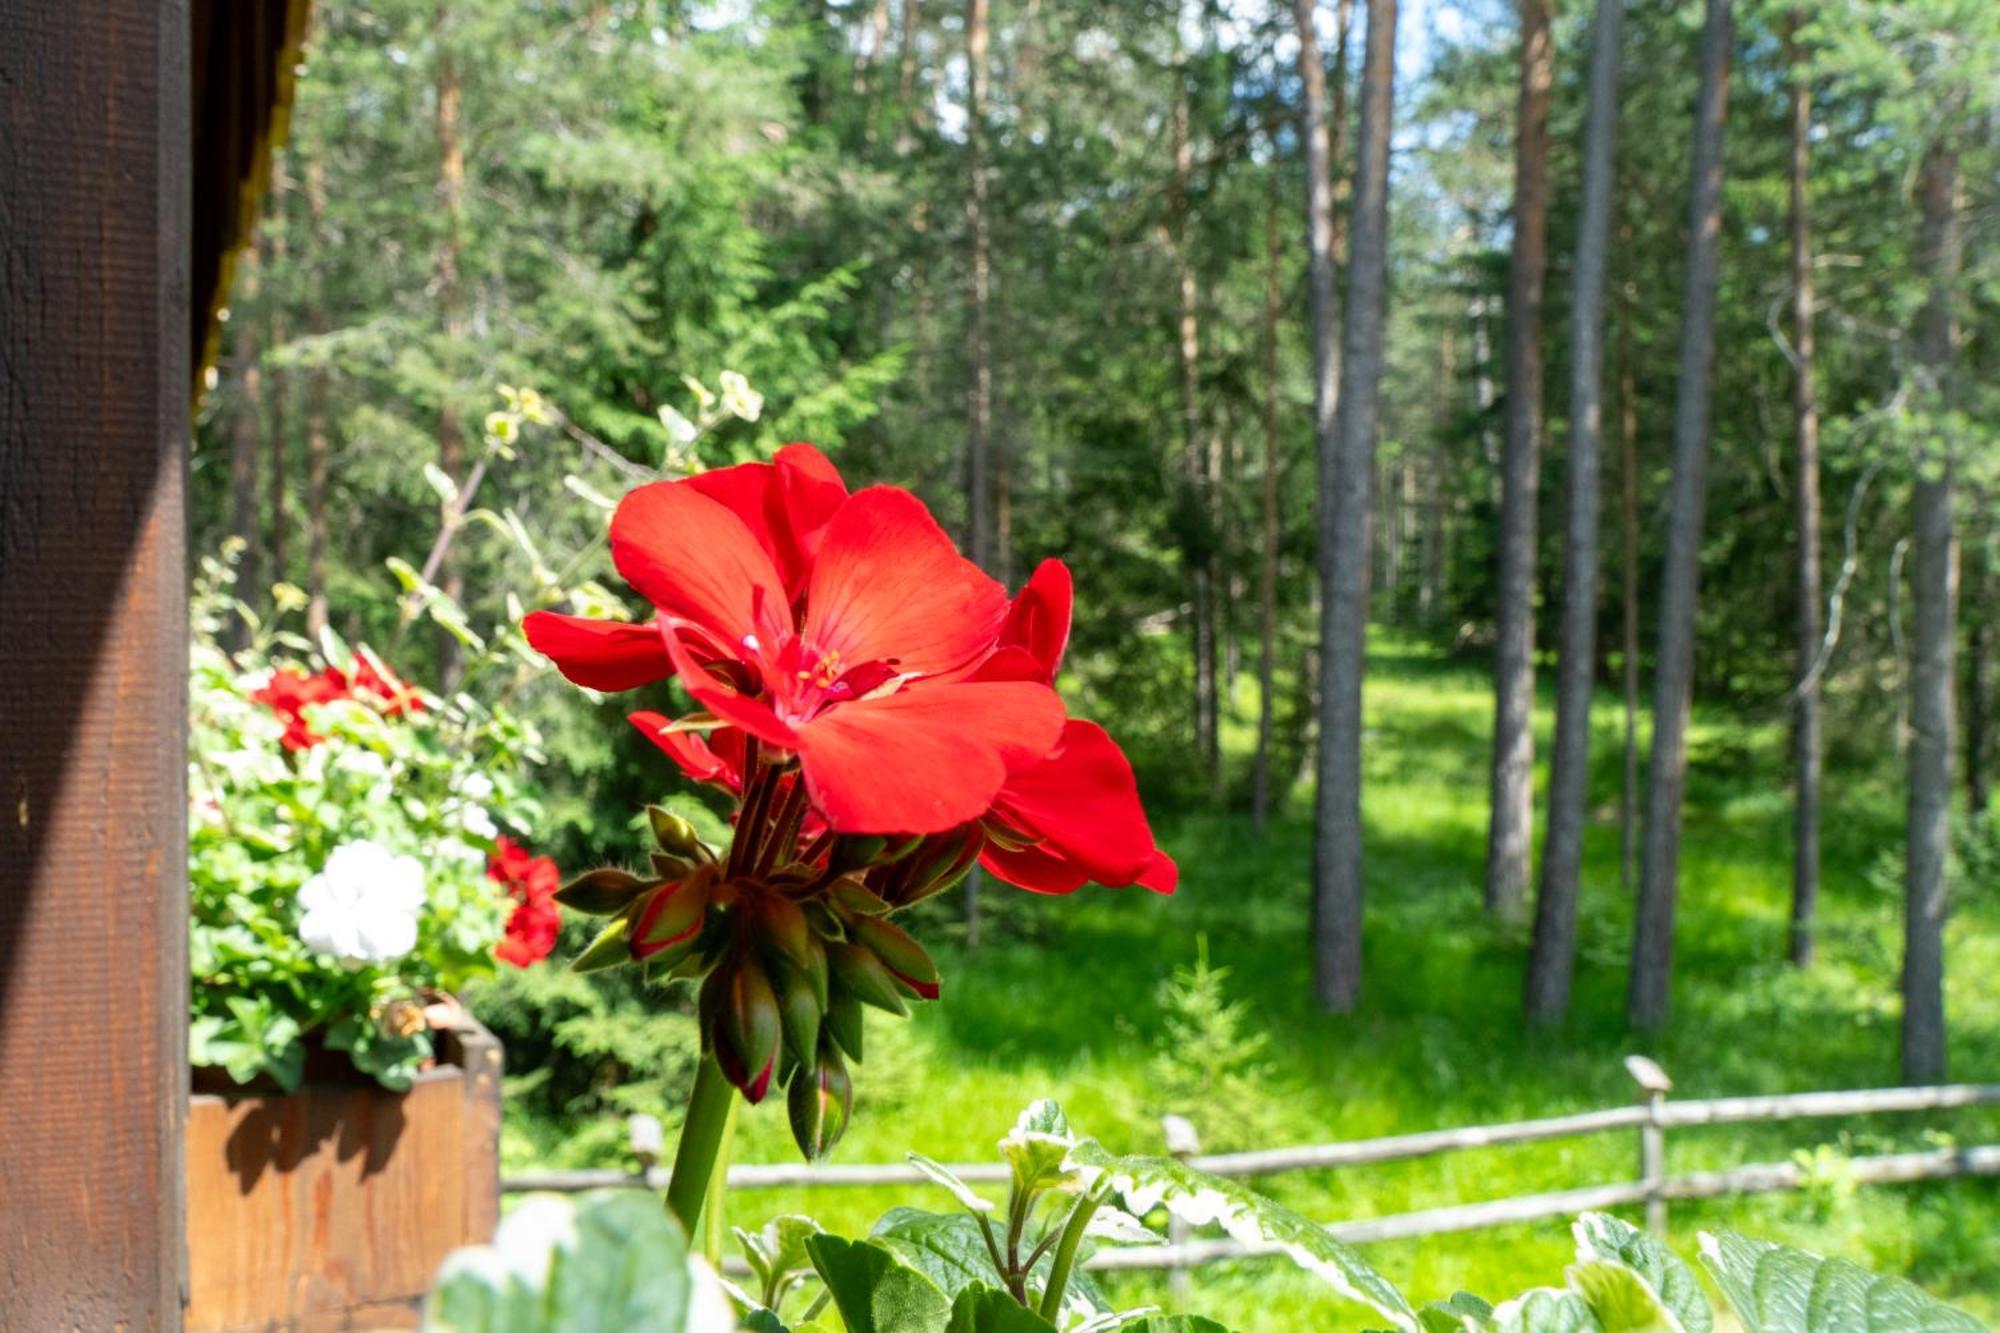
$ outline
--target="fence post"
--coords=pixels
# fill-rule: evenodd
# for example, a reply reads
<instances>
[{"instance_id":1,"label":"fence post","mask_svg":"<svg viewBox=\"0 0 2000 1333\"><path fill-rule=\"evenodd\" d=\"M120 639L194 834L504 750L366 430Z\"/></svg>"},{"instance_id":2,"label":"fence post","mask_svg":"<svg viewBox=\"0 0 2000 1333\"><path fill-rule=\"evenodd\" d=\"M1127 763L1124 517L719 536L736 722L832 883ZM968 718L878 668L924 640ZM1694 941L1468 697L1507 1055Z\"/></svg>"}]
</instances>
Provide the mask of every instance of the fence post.
<instances>
[{"instance_id":1,"label":"fence post","mask_svg":"<svg viewBox=\"0 0 2000 1333\"><path fill-rule=\"evenodd\" d=\"M1179 1250L1190 1240L1190 1228L1179 1216L1170 1213L1168 1223L1168 1242L1175 1252L1174 1261L1169 1270L1169 1290L1176 1303L1184 1304L1190 1283L1187 1265L1180 1259ZM1162 1117L1161 1126L1168 1154L1183 1163L1200 1152L1199 1136L1191 1121L1181 1115L1167 1114Z\"/></svg>"},{"instance_id":2,"label":"fence post","mask_svg":"<svg viewBox=\"0 0 2000 1333\"><path fill-rule=\"evenodd\" d=\"M635 1113L628 1117L628 1141L630 1150L637 1163L636 1178L641 1187L650 1185L651 1173L664 1156L664 1136L662 1123L651 1114Z\"/></svg>"},{"instance_id":3,"label":"fence post","mask_svg":"<svg viewBox=\"0 0 2000 1333\"><path fill-rule=\"evenodd\" d=\"M1664 1107L1672 1080L1657 1063L1644 1056L1632 1055L1625 1058L1625 1068L1638 1086L1640 1103L1648 1110L1648 1117L1639 1130L1639 1179L1646 1189L1645 1218L1648 1231L1664 1239L1667 1232L1667 1202L1664 1191L1666 1176Z\"/></svg>"}]
</instances>

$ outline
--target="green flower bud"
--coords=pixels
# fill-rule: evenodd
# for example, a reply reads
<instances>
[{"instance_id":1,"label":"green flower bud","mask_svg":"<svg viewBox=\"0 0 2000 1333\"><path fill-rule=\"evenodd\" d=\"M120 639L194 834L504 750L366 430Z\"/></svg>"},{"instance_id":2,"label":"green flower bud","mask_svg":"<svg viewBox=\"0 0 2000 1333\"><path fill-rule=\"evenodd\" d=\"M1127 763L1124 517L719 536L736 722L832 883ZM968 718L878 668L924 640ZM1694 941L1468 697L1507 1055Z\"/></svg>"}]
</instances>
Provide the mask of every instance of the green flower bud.
<instances>
[{"instance_id":1,"label":"green flower bud","mask_svg":"<svg viewBox=\"0 0 2000 1333\"><path fill-rule=\"evenodd\" d=\"M860 1001L849 992L835 987L823 1014L823 1029L849 1058L858 1063L863 1059L864 1012Z\"/></svg>"},{"instance_id":2,"label":"green flower bud","mask_svg":"<svg viewBox=\"0 0 2000 1333\"><path fill-rule=\"evenodd\" d=\"M649 854L651 865L656 877L667 880L680 880L688 877L699 867L697 862L684 856L665 852L656 851Z\"/></svg>"},{"instance_id":3,"label":"green flower bud","mask_svg":"<svg viewBox=\"0 0 2000 1333\"><path fill-rule=\"evenodd\" d=\"M812 933L805 913L797 902L778 894L762 893L752 898L759 926L766 941L785 959L802 968L808 965Z\"/></svg>"},{"instance_id":4,"label":"green flower bud","mask_svg":"<svg viewBox=\"0 0 2000 1333\"><path fill-rule=\"evenodd\" d=\"M857 945L843 942L830 942L827 947L832 973L843 989L863 1002L901 1016L907 1014L908 1010L891 972L874 952Z\"/></svg>"},{"instance_id":5,"label":"green flower bud","mask_svg":"<svg viewBox=\"0 0 2000 1333\"><path fill-rule=\"evenodd\" d=\"M889 846L889 839L878 835L845 835L836 840L830 863L835 872L843 873L863 868L881 859Z\"/></svg>"},{"instance_id":6,"label":"green flower bud","mask_svg":"<svg viewBox=\"0 0 2000 1333\"><path fill-rule=\"evenodd\" d=\"M830 1043L823 1043L817 1061L804 1064L791 1080L787 1097L788 1116L796 1144L809 1161L822 1158L840 1141L851 1115L852 1103L851 1081L839 1051Z\"/></svg>"},{"instance_id":7,"label":"green flower bud","mask_svg":"<svg viewBox=\"0 0 2000 1333\"><path fill-rule=\"evenodd\" d=\"M850 923L851 938L877 956L896 981L923 999L936 1000L940 992L940 976L934 963L919 943L899 927L884 919L876 917L858 917Z\"/></svg>"},{"instance_id":8,"label":"green flower bud","mask_svg":"<svg viewBox=\"0 0 2000 1333\"><path fill-rule=\"evenodd\" d=\"M768 1089L781 1038L782 1021L778 1003L767 973L753 957L740 956L716 969L703 991L713 1018L712 1038L714 1053L724 1074L753 1105L762 1100Z\"/></svg>"},{"instance_id":9,"label":"green flower bud","mask_svg":"<svg viewBox=\"0 0 2000 1333\"><path fill-rule=\"evenodd\" d=\"M712 887L712 876L697 876L679 883L660 886L638 911L632 934L631 950L634 958L645 959L663 950L694 938L704 922Z\"/></svg>"},{"instance_id":10,"label":"green flower bud","mask_svg":"<svg viewBox=\"0 0 2000 1333\"><path fill-rule=\"evenodd\" d=\"M784 1047L801 1065L810 1067L818 1046L822 1007L810 983L798 970L779 962L771 970L770 977L781 1014Z\"/></svg>"},{"instance_id":11,"label":"green flower bud","mask_svg":"<svg viewBox=\"0 0 2000 1333\"><path fill-rule=\"evenodd\" d=\"M565 906L590 915L611 915L622 911L652 885L622 870L605 868L587 872L556 891L554 899Z\"/></svg>"},{"instance_id":12,"label":"green flower bud","mask_svg":"<svg viewBox=\"0 0 2000 1333\"><path fill-rule=\"evenodd\" d=\"M587 973L622 965L634 960L628 939L630 918L621 916L609 922L585 950L570 964L570 970L577 973Z\"/></svg>"},{"instance_id":13,"label":"green flower bud","mask_svg":"<svg viewBox=\"0 0 2000 1333\"><path fill-rule=\"evenodd\" d=\"M704 861L714 859L691 823L684 818L657 806L647 806L646 811L654 838L661 850Z\"/></svg>"},{"instance_id":14,"label":"green flower bud","mask_svg":"<svg viewBox=\"0 0 2000 1333\"><path fill-rule=\"evenodd\" d=\"M829 889L829 896L839 911L848 916L878 916L886 914L890 909L890 905L857 879L849 877L836 880Z\"/></svg>"}]
</instances>

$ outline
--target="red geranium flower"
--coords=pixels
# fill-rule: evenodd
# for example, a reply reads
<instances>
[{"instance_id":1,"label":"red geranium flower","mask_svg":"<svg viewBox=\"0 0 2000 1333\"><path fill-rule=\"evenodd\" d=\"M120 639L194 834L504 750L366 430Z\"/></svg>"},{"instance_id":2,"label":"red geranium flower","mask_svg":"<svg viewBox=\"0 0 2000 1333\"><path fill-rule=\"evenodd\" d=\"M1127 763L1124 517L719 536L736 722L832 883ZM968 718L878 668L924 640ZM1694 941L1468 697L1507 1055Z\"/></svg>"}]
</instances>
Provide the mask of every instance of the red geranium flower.
<instances>
[{"instance_id":1,"label":"red geranium flower","mask_svg":"<svg viewBox=\"0 0 2000 1333\"><path fill-rule=\"evenodd\" d=\"M422 711L424 706L421 696L415 688L402 680L367 649L356 651L352 681L353 692L358 695L367 695L384 716L395 717L408 712Z\"/></svg>"},{"instance_id":2,"label":"red geranium flower","mask_svg":"<svg viewBox=\"0 0 2000 1333\"><path fill-rule=\"evenodd\" d=\"M612 551L620 573L657 608L657 638L674 673L715 723L797 756L811 803L837 832L931 834L984 814L1010 772L1033 766L1061 735L1062 705L1045 681L974 678L965 669L989 653L1010 608L1003 588L962 557L915 496L882 486L848 496L817 452L795 445L776 466L640 487L625 498L612 521ZM528 638L577 681L631 680L643 674L629 635L579 629L574 617L529 618ZM651 734L684 765L708 762L702 751L654 727Z\"/></svg>"},{"instance_id":3,"label":"red geranium flower","mask_svg":"<svg viewBox=\"0 0 2000 1333\"><path fill-rule=\"evenodd\" d=\"M522 968L547 956L554 948L561 925L560 912L552 897L560 886L560 871L551 858L534 854L504 834L496 839L495 849L488 857L487 877L504 886L516 904L504 928L504 937L494 949L497 958Z\"/></svg>"},{"instance_id":4,"label":"red geranium flower","mask_svg":"<svg viewBox=\"0 0 2000 1333\"><path fill-rule=\"evenodd\" d=\"M320 743L325 739L309 727L302 713L306 706L349 697L348 683L343 673L334 667L310 676L292 667L280 667L274 671L266 684L250 695L251 701L269 706L286 724L281 743L286 749L298 751Z\"/></svg>"},{"instance_id":5,"label":"red geranium flower","mask_svg":"<svg viewBox=\"0 0 2000 1333\"><path fill-rule=\"evenodd\" d=\"M1038 893L1068 893L1092 881L1111 887L1138 885L1169 894L1177 885L1177 866L1154 842L1129 762L1114 741L1096 724L1074 718L1067 722L1057 747L1034 767L1009 775L985 821L990 835L979 862L998 878ZM1059 560L1044 561L1014 601L994 652L974 673L1016 675L1053 682L1066 648L1071 622L1073 590L1070 574Z\"/></svg>"}]
</instances>

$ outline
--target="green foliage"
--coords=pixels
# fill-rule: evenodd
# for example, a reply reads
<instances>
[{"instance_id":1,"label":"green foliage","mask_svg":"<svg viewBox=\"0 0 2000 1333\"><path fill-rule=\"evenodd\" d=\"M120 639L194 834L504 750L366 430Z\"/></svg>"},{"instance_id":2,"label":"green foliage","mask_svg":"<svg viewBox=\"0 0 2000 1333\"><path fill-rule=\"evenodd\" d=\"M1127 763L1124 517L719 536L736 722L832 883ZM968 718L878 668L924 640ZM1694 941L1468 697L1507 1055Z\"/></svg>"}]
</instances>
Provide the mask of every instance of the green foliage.
<instances>
[{"instance_id":1,"label":"green foliage","mask_svg":"<svg viewBox=\"0 0 2000 1333\"><path fill-rule=\"evenodd\" d=\"M1827 1258L1726 1231L1701 1236L1701 1261L1727 1297L1747 1333L1812 1333L1833 1329L1870 1333L1973 1333L1985 1326L1969 1315L1937 1301L1906 1280L1872 1274L1849 1261Z\"/></svg>"},{"instance_id":2,"label":"green foliage","mask_svg":"<svg viewBox=\"0 0 2000 1333\"><path fill-rule=\"evenodd\" d=\"M287 1092L300 1084L311 1047L344 1053L354 1067L392 1089L404 1089L432 1052L422 1004L490 973L510 902L486 868L503 828L523 837L541 817L523 769L536 754L534 733L506 712L414 691L394 704L359 694L306 705L290 732L278 709L253 697L277 671L337 669L349 680L380 661L330 635L315 647L279 622L255 622L250 644L231 655L218 640L241 620L222 588L230 573L226 560L209 560L195 599L196 628L190 666L190 883L191 1061L246 1084L268 1080ZM356 853L403 874L412 897L387 904L368 901L367 872L342 870Z\"/></svg>"},{"instance_id":3,"label":"green foliage","mask_svg":"<svg viewBox=\"0 0 2000 1333\"><path fill-rule=\"evenodd\" d=\"M628 1192L588 1197L577 1203L549 1195L525 1201L504 1218L493 1244L454 1251L442 1267L426 1303L424 1327L434 1333L620 1333L641 1328L666 1333L723 1333L736 1325L719 1279L689 1253L684 1235L655 1200Z\"/></svg>"},{"instance_id":4,"label":"green foliage","mask_svg":"<svg viewBox=\"0 0 2000 1333\"><path fill-rule=\"evenodd\" d=\"M1269 1063L1270 1035L1256 1026L1257 1018L1247 1003L1228 994L1230 968L1211 965L1207 936L1198 937L1195 963L1177 966L1155 991L1161 1015L1161 1032L1150 1071L1160 1113L1180 1113L1200 1107L1199 1129L1204 1147L1219 1152L1269 1141L1277 1123L1268 1089L1274 1073Z\"/></svg>"}]
</instances>

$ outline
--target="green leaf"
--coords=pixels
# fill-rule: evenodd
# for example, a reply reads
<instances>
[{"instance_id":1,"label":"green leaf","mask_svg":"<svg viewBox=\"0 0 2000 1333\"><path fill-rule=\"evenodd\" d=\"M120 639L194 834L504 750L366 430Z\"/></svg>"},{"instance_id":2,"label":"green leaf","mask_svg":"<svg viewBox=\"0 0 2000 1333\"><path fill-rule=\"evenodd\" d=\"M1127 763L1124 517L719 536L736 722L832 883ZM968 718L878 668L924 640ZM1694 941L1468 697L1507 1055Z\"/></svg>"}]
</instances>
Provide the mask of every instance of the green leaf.
<instances>
[{"instance_id":1,"label":"green leaf","mask_svg":"<svg viewBox=\"0 0 2000 1333\"><path fill-rule=\"evenodd\" d=\"M906 1154L908 1160L923 1174L949 1191L961 1205L976 1213L988 1213L994 1211L996 1206L990 1201L980 1196L945 1166L922 1154L911 1152Z\"/></svg>"},{"instance_id":2,"label":"green leaf","mask_svg":"<svg viewBox=\"0 0 2000 1333\"><path fill-rule=\"evenodd\" d=\"M1651 1286L1637 1273L1616 1260L1599 1260L1573 1265L1565 1272L1571 1288L1581 1296L1605 1333L1687 1333L1682 1324L1666 1306Z\"/></svg>"},{"instance_id":3,"label":"green leaf","mask_svg":"<svg viewBox=\"0 0 2000 1333\"><path fill-rule=\"evenodd\" d=\"M760 1307L746 1312L740 1318L738 1328L749 1333L792 1333L772 1311Z\"/></svg>"},{"instance_id":4,"label":"green leaf","mask_svg":"<svg viewBox=\"0 0 2000 1333\"><path fill-rule=\"evenodd\" d=\"M1473 1294L1461 1291L1456 1293L1447 1301L1429 1303L1418 1312L1420 1323L1425 1333L1481 1333L1492 1325L1493 1307L1487 1302Z\"/></svg>"},{"instance_id":5,"label":"green leaf","mask_svg":"<svg viewBox=\"0 0 2000 1333\"><path fill-rule=\"evenodd\" d=\"M1247 1244L1266 1243L1277 1247L1298 1265L1350 1299L1364 1303L1405 1330L1419 1329L1418 1317L1404 1296L1353 1250L1304 1217L1232 1181L1193 1170L1173 1158L1112 1155L1094 1140L1084 1139L1072 1151L1070 1164L1107 1177L1130 1211L1142 1216L1158 1205L1193 1226L1219 1225L1234 1239Z\"/></svg>"},{"instance_id":6,"label":"green leaf","mask_svg":"<svg viewBox=\"0 0 2000 1333\"><path fill-rule=\"evenodd\" d=\"M855 1241L829 1235L817 1235L805 1242L816 1269L827 1287L850 1333L936 1333L948 1320L951 1306L946 1295L933 1281L901 1259L893 1249L875 1240Z\"/></svg>"},{"instance_id":7,"label":"green leaf","mask_svg":"<svg viewBox=\"0 0 2000 1333\"><path fill-rule=\"evenodd\" d=\"M1152 1315L1136 1323L1124 1325L1125 1333L1231 1333L1225 1326L1203 1316L1195 1315Z\"/></svg>"},{"instance_id":8,"label":"green leaf","mask_svg":"<svg viewBox=\"0 0 2000 1333\"><path fill-rule=\"evenodd\" d=\"M1607 1261L1620 1263L1638 1276L1687 1333L1710 1333L1715 1319L1695 1272L1659 1239L1609 1214L1585 1213L1572 1226L1579 1263Z\"/></svg>"},{"instance_id":9,"label":"green leaf","mask_svg":"<svg viewBox=\"0 0 2000 1333\"><path fill-rule=\"evenodd\" d=\"M1972 1333L1985 1327L1967 1314L1934 1299L1903 1279L1875 1275L1848 1261L1828 1258L1725 1231L1700 1234L1701 1259L1738 1314L1747 1333L1821 1333L1832 1328L1851 1333Z\"/></svg>"},{"instance_id":10,"label":"green leaf","mask_svg":"<svg viewBox=\"0 0 2000 1333\"><path fill-rule=\"evenodd\" d=\"M986 1286L965 1288L953 1303L945 1333L1055 1333L1053 1325L1017 1303L1009 1293Z\"/></svg>"},{"instance_id":11,"label":"green leaf","mask_svg":"<svg viewBox=\"0 0 2000 1333\"><path fill-rule=\"evenodd\" d=\"M979 1221L966 1213L936 1213L900 1206L884 1214L871 1231L872 1238L894 1249L904 1260L930 1278L950 1298L975 1285L991 1285L999 1279ZM1073 1270L1065 1299L1066 1309L1091 1314L1105 1313L1110 1307L1097 1285L1081 1268ZM1028 1276L1027 1287L1031 1298L1044 1290L1054 1257L1045 1254Z\"/></svg>"},{"instance_id":12,"label":"green leaf","mask_svg":"<svg viewBox=\"0 0 2000 1333\"><path fill-rule=\"evenodd\" d=\"M1000 1152L1012 1169L1014 1189L1019 1193L1029 1195L1073 1183L1068 1167L1069 1154L1077 1142L1059 1105L1051 1099L1041 1099L1032 1104L1022 1113L1013 1129L999 1144Z\"/></svg>"},{"instance_id":13,"label":"green leaf","mask_svg":"<svg viewBox=\"0 0 2000 1333\"><path fill-rule=\"evenodd\" d=\"M617 1192L571 1200L549 1196L532 1197L513 1209L502 1222L493 1245L461 1248L446 1259L426 1304L424 1327L434 1333L615 1333L636 1327L667 1333L705 1333L733 1326L719 1282L710 1273L698 1275L690 1262L684 1237L655 1199L641 1193Z\"/></svg>"},{"instance_id":14,"label":"green leaf","mask_svg":"<svg viewBox=\"0 0 2000 1333\"><path fill-rule=\"evenodd\" d=\"M1540 1288L1530 1291L1494 1309L1489 1323L1484 1326L1493 1333L1600 1333L1600 1326L1589 1306L1577 1292L1568 1289Z\"/></svg>"}]
</instances>

